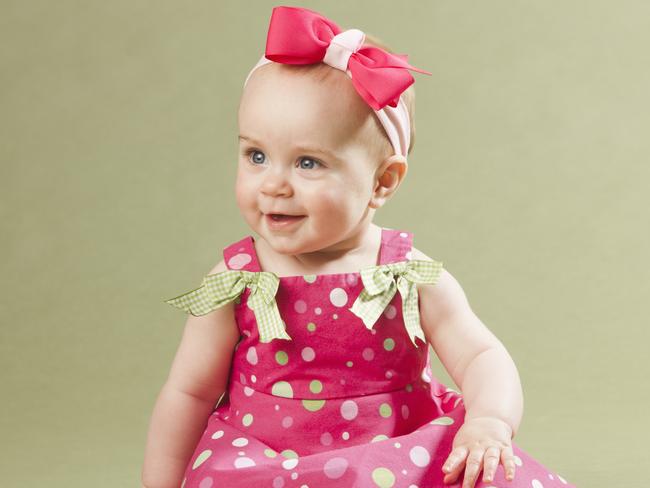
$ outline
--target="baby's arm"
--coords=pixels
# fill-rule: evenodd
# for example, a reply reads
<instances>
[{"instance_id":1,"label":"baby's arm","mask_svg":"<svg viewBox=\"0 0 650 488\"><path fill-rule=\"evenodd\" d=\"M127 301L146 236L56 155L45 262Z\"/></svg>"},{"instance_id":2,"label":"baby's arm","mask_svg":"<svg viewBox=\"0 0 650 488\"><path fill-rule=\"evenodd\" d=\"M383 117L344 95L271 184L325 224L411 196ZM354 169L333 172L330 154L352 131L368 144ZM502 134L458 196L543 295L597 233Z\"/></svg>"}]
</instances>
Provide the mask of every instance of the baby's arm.
<instances>
[{"instance_id":1,"label":"baby's arm","mask_svg":"<svg viewBox=\"0 0 650 488\"><path fill-rule=\"evenodd\" d=\"M185 468L205 428L208 417L226 388L234 349L240 337L234 314L234 303L230 302L203 316L188 315L181 341L166 381L157 399L150 422L142 473L142 483L147 488L178 488L181 484ZM208 274L212 274L227 270L222 260Z\"/></svg>"},{"instance_id":2,"label":"baby's arm","mask_svg":"<svg viewBox=\"0 0 650 488\"><path fill-rule=\"evenodd\" d=\"M518 428L523 414L523 394L517 369L511 357L504 346L473 312L462 288L455 278L443 268L436 285L418 285L420 319L423 332L449 374L462 392L466 410L465 419L488 416L502 420L511 427L513 438ZM414 248L412 259L432 260Z\"/></svg>"}]
</instances>

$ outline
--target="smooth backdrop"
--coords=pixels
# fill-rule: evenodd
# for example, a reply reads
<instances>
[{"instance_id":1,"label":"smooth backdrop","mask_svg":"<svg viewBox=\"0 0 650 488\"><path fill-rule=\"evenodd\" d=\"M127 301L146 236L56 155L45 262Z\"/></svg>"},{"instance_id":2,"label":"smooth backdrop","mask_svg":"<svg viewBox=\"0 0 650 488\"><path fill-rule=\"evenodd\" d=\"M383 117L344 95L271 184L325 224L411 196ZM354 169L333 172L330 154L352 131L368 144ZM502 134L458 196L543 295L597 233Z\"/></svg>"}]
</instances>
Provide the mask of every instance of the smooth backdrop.
<instances>
[{"instance_id":1,"label":"smooth backdrop","mask_svg":"<svg viewBox=\"0 0 650 488\"><path fill-rule=\"evenodd\" d=\"M202 277L221 257L222 248L250 232L238 212L233 191L237 153L237 105L245 75L263 52L273 2L137 0L86 1L2 0L0 7L0 207L2 267L0 314L0 470L2 487L138 487L149 415L179 342L185 317L162 300L199 285ZM376 217L380 225L414 231L416 246L442 263L460 281L475 311L508 348L519 369L525 393L525 413L516 442L552 470L579 487L637 487L647 480L648 390L649 207L650 3L640 0L598 1L363 1L303 2L346 28L355 27L376 35L432 76L416 73L416 145L404 185ZM453 387L439 362L433 373Z\"/></svg>"}]
</instances>

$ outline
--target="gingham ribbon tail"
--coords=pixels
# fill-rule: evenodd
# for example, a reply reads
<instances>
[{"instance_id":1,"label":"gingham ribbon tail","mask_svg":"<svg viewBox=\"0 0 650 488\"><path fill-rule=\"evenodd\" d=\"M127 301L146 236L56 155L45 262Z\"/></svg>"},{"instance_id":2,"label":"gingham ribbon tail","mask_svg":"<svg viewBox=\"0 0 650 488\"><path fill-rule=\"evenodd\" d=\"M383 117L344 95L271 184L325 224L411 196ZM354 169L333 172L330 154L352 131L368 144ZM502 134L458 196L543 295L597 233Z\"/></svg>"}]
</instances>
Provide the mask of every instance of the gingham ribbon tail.
<instances>
[{"instance_id":1,"label":"gingham ribbon tail","mask_svg":"<svg viewBox=\"0 0 650 488\"><path fill-rule=\"evenodd\" d=\"M371 329L381 314L399 289L402 300L402 309L405 326L412 343L418 347L414 337L418 337L426 343L424 333L420 325L417 284L421 283L432 284L436 283L442 269L442 262L433 260L413 260L401 262L390 263L364 268L360 272L364 288L350 309L354 314L361 318L367 328Z\"/></svg>"},{"instance_id":2,"label":"gingham ribbon tail","mask_svg":"<svg viewBox=\"0 0 650 488\"><path fill-rule=\"evenodd\" d=\"M204 315L239 297L246 287L250 288L251 292L248 298L248 304L255 314L256 320L261 342L269 342L274 338L292 340L286 331L278 309L275 297L279 284L279 279L275 274L268 272L252 272L244 270L227 270L219 273L209 275L204 278L201 286L195 289L165 301L165 302L195 316Z\"/></svg>"}]
</instances>

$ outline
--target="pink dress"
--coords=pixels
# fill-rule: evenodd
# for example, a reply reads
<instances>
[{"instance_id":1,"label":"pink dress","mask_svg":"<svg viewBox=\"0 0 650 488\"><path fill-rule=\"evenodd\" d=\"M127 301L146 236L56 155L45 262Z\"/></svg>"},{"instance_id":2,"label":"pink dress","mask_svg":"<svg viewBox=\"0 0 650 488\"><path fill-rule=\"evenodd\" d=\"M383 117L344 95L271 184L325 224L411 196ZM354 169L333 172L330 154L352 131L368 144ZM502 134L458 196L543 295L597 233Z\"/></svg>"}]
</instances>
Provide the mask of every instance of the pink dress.
<instances>
[{"instance_id":1,"label":"pink dress","mask_svg":"<svg viewBox=\"0 0 650 488\"><path fill-rule=\"evenodd\" d=\"M416 349L404 328L400 294L396 293L372 329L366 328L361 319L348 310L364 287L359 272L281 277L275 299L291 340L275 339L267 343L260 342L254 313L246 304L251 289L245 288L235 303L236 320L242 335L233 356L227 392L207 420L207 425L186 469L182 488L277 488L362 487L398 488L461 487L463 472L454 485L444 485L441 467L451 451L454 436L464 419L465 411L462 396L429 375L429 348L418 336ZM480 475L475 487L567 488L573 486L513 444L517 464L514 481L505 481L503 466L499 465L493 482L483 483ZM412 233L383 228L379 264L411 260ZM257 272L261 271L251 235L223 249L227 268Z\"/></svg>"}]
</instances>

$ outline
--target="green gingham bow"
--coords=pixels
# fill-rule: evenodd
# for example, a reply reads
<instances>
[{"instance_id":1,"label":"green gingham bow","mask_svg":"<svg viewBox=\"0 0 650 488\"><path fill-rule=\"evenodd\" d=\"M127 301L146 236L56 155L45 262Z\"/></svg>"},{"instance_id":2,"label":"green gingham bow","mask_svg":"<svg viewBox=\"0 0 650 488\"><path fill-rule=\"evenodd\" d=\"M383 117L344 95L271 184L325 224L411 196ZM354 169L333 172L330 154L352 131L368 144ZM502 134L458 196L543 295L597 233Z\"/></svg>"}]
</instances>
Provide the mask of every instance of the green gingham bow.
<instances>
[{"instance_id":1,"label":"green gingham bow","mask_svg":"<svg viewBox=\"0 0 650 488\"><path fill-rule=\"evenodd\" d=\"M368 329L372 328L374 324L399 289L402 300L402 311L406 329L412 342L418 347L415 341L415 337L419 337L426 343L425 337L420 325L419 317L417 283L435 284L442 268L442 262L425 260L412 260L385 264L363 268L360 272L364 288L350 309L354 314L361 318Z\"/></svg>"},{"instance_id":2,"label":"green gingham bow","mask_svg":"<svg viewBox=\"0 0 650 488\"><path fill-rule=\"evenodd\" d=\"M195 316L203 315L236 299L243 291L247 287L252 290L248 298L248 305L254 312L260 337L260 342L270 342L273 338L293 340L285 331L285 326L280 316L275 297L279 283L279 278L272 272L254 272L243 270L227 270L205 277L201 286L174 298L164 301Z\"/></svg>"}]
</instances>

